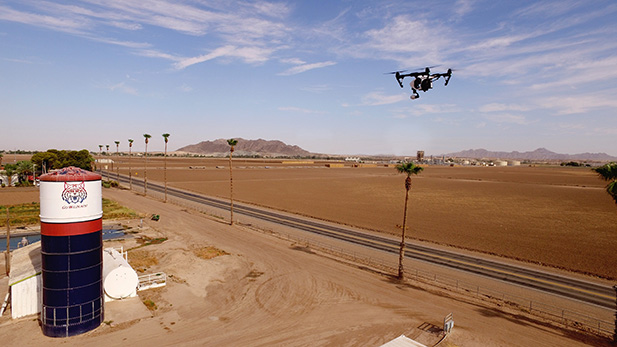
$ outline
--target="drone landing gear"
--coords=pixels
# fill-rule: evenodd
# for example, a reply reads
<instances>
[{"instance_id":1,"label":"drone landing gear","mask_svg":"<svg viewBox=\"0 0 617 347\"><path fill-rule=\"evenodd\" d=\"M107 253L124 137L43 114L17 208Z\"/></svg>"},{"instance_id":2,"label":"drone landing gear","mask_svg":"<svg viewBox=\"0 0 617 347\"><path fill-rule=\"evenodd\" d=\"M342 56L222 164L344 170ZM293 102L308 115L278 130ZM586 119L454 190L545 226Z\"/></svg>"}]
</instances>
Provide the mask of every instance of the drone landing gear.
<instances>
[{"instance_id":1,"label":"drone landing gear","mask_svg":"<svg viewBox=\"0 0 617 347\"><path fill-rule=\"evenodd\" d=\"M412 95L410 97L411 100L414 100L419 98L420 97L418 93L416 87L415 89L412 83L410 83L412 91Z\"/></svg>"}]
</instances>

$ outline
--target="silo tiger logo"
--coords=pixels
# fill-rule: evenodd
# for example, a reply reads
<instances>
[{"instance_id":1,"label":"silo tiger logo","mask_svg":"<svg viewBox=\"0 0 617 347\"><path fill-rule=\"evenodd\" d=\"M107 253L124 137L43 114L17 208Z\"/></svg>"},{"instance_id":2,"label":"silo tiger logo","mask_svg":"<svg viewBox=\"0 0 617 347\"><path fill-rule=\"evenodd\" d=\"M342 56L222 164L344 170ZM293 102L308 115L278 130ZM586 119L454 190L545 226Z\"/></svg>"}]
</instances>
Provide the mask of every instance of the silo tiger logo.
<instances>
[{"instance_id":1,"label":"silo tiger logo","mask_svg":"<svg viewBox=\"0 0 617 347\"><path fill-rule=\"evenodd\" d=\"M74 203L76 204L81 203L87 198L87 192L85 188L85 181L78 184L70 184L65 181L64 188L62 195L62 199L69 204Z\"/></svg>"}]
</instances>

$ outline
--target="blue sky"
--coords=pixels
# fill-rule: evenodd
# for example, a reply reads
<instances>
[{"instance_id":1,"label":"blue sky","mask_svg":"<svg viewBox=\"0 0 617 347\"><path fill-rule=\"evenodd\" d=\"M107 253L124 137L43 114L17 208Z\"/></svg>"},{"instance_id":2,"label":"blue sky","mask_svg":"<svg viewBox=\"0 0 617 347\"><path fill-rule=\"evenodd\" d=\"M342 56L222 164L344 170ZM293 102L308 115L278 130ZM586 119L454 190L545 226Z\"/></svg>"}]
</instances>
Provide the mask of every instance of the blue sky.
<instances>
[{"instance_id":1,"label":"blue sky","mask_svg":"<svg viewBox=\"0 0 617 347\"><path fill-rule=\"evenodd\" d=\"M163 150L163 133L170 133L169 150L206 140L235 137L277 139L313 152L336 154L381 154L414 155L418 149L433 155L475 148L504 151L529 151L542 147L561 153L602 152L617 156L617 4L613 1L492 1L488 0L430 1L302 1L274 2L256 1L86 0L82 1L0 0L0 149L45 150L49 148L98 150L98 145L121 141L120 150L127 150L129 137L135 140L134 150L144 150L143 133L152 134L149 150ZM435 72L456 69L447 88L441 79L417 100L410 100L409 78L401 89L393 76L383 73L401 69L414 70L436 65Z\"/></svg>"}]
</instances>

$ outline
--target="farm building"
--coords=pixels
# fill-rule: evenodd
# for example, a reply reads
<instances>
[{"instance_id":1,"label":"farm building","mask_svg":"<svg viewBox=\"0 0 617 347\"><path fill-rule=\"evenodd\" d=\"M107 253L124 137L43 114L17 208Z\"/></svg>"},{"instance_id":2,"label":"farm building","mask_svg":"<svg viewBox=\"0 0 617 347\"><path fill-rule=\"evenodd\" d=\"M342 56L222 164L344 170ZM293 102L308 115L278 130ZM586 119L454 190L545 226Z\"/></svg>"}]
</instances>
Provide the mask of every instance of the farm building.
<instances>
[{"instance_id":1,"label":"farm building","mask_svg":"<svg viewBox=\"0 0 617 347\"><path fill-rule=\"evenodd\" d=\"M12 251L11 264L11 269L9 277L9 284L11 312L11 316L13 319L35 314L41 311L42 298L41 294L42 282L41 272L42 268L41 263L40 246L40 242L37 242Z\"/></svg>"}]
</instances>

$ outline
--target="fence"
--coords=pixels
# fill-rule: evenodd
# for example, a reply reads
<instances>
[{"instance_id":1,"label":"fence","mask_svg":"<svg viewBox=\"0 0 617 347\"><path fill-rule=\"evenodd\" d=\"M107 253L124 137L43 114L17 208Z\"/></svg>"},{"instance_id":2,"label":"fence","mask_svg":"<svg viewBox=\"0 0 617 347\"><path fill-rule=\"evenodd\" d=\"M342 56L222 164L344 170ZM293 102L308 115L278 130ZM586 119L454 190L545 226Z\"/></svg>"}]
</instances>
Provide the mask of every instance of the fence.
<instances>
[{"instance_id":1,"label":"fence","mask_svg":"<svg viewBox=\"0 0 617 347\"><path fill-rule=\"evenodd\" d=\"M166 285L167 277L166 273L162 272L157 273L144 275L138 277L138 285L137 290L139 291L154 288L161 287Z\"/></svg>"},{"instance_id":2,"label":"fence","mask_svg":"<svg viewBox=\"0 0 617 347\"><path fill-rule=\"evenodd\" d=\"M573 310L544 303L540 301L480 286L476 284L418 269L405 270L406 278L411 279L470 297L502 303L534 316L548 320L554 323L560 324L567 328L573 328L604 337L612 337L616 329L615 322L602 320ZM268 233L290 241L297 242L329 254L346 259L355 263L369 266L390 273L396 273L398 270L392 262L388 262L326 243L285 233ZM168 195L168 201L177 205L197 210L205 213L210 210L211 215L217 218L228 218L228 216L212 214L212 208L208 209L202 204ZM147 193L153 197L163 199L164 193L152 190ZM261 232L266 232L259 229L254 229Z\"/></svg>"}]
</instances>

